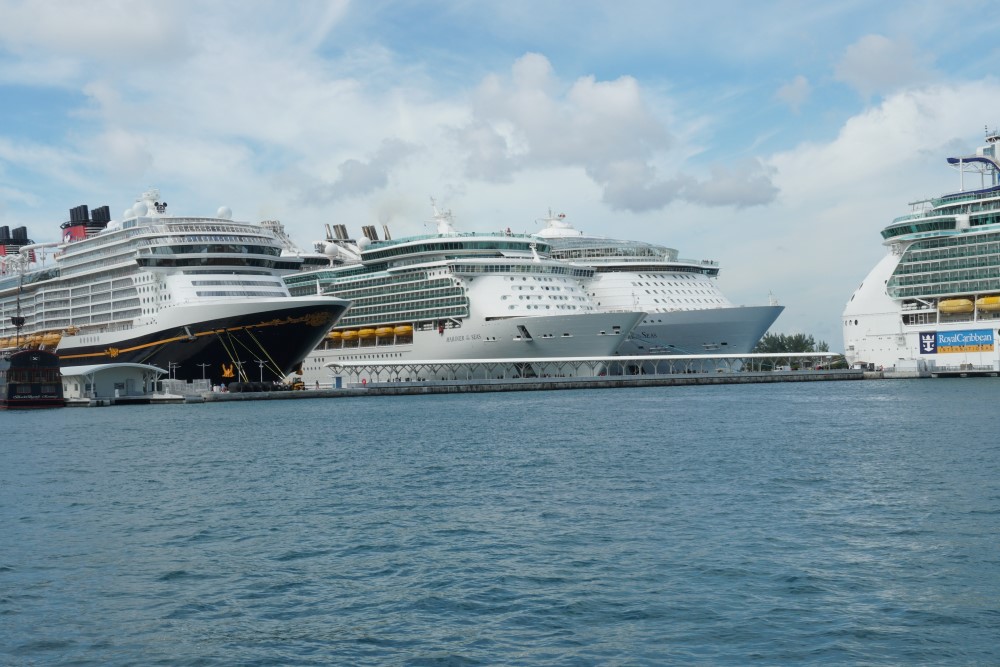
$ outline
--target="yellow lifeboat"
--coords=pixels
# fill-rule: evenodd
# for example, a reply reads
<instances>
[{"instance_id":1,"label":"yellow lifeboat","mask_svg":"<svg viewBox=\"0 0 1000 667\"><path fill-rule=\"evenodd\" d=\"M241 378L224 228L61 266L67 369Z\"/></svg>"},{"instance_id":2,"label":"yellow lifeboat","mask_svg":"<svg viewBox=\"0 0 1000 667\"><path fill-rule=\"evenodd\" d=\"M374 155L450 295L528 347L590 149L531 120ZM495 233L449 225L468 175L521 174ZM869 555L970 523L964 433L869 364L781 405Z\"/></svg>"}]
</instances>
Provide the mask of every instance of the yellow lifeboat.
<instances>
[{"instance_id":1,"label":"yellow lifeboat","mask_svg":"<svg viewBox=\"0 0 1000 667\"><path fill-rule=\"evenodd\" d=\"M58 333L53 332L49 332L42 335L41 343L47 347L54 347L59 344L62 336Z\"/></svg>"},{"instance_id":2,"label":"yellow lifeboat","mask_svg":"<svg viewBox=\"0 0 1000 667\"><path fill-rule=\"evenodd\" d=\"M939 301L938 306L939 311L943 313L958 314L972 313L974 309L974 305L971 299L965 298L959 298L955 299L947 299Z\"/></svg>"},{"instance_id":3,"label":"yellow lifeboat","mask_svg":"<svg viewBox=\"0 0 1000 667\"><path fill-rule=\"evenodd\" d=\"M0 349L5 349L8 345L8 339L6 338L0 338Z\"/></svg>"},{"instance_id":4,"label":"yellow lifeboat","mask_svg":"<svg viewBox=\"0 0 1000 667\"><path fill-rule=\"evenodd\" d=\"M375 336L382 338L387 337L391 337L394 331L392 327L380 327L375 330Z\"/></svg>"},{"instance_id":5,"label":"yellow lifeboat","mask_svg":"<svg viewBox=\"0 0 1000 667\"><path fill-rule=\"evenodd\" d=\"M980 311L991 312L1000 311L1000 296L993 295L995 296L987 296L981 297L976 300L976 306Z\"/></svg>"},{"instance_id":6,"label":"yellow lifeboat","mask_svg":"<svg viewBox=\"0 0 1000 667\"><path fill-rule=\"evenodd\" d=\"M393 331L395 335L408 335L412 334L413 328L409 325L402 325L394 327Z\"/></svg>"},{"instance_id":7,"label":"yellow lifeboat","mask_svg":"<svg viewBox=\"0 0 1000 667\"><path fill-rule=\"evenodd\" d=\"M78 332L78 328L74 326L71 326L65 329L65 333L68 335L76 335Z\"/></svg>"},{"instance_id":8,"label":"yellow lifeboat","mask_svg":"<svg viewBox=\"0 0 1000 667\"><path fill-rule=\"evenodd\" d=\"M355 330L350 330L342 332L342 339L346 341L356 339L358 336L358 332Z\"/></svg>"},{"instance_id":9,"label":"yellow lifeboat","mask_svg":"<svg viewBox=\"0 0 1000 667\"><path fill-rule=\"evenodd\" d=\"M342 338L342 333L339 331L332 331L328 333L327 337L332 340L338 340Z\"/></svg>"},{"instance_id":10,"label":"yellow lifeboat","mask_svg":"<svg viewBox=\"0 0 1000 667\"><path fill-rule=\"evenodd\" d=\"M358 331L358 337L364 339L370 338L375 336L375 330L370 328L365 328L367 329L362 329Z\"/></svg>"},{"instance_id":11,"label":"yellow lifeboat","mask_svg":"<svg viewBox=\"0 0 1000 667\"><path fill-rule=\"evenodd\" d=\"M42 342L42 336L39 334L33 334L27 337L26 344L31 347L35 347L39 346Z\"/></svg>"}]
</instances>

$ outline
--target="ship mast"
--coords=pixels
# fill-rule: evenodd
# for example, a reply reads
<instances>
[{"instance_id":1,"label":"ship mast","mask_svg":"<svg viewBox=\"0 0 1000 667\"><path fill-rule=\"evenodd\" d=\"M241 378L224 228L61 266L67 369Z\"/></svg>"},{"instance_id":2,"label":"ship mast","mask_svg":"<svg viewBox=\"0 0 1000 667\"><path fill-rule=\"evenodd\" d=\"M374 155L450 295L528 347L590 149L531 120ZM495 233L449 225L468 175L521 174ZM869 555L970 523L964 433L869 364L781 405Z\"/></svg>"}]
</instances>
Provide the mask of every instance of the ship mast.
<instances>
[{"instance_id":1,"label":"ship mast","mask_svg":"<svg viewBox=\"0 0 1000 667\"><path fill-rule=\"evenodd\" d=\"M21 314L21 309L20 298L23 286L23 278L25 265L27 256L21 256L20 251L17 263L18 269L18 287L16 297L16 308L15 315L11 318L11 322L15 329L15 347L20 350L20 338L21 330L25 323L25 319Z\"/></svg>"}]
</instances>

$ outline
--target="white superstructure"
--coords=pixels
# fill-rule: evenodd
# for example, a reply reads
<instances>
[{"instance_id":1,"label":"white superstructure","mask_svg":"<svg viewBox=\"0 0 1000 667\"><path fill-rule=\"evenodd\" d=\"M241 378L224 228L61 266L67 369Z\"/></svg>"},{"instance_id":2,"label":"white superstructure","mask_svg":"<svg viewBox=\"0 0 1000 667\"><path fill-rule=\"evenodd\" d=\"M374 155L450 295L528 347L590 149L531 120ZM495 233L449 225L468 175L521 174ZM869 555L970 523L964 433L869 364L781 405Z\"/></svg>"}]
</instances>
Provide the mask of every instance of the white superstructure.
<instances>
[{"instance_id":1,"label":"white superstructure","mask_svg":"<svg viewBox=\"0 0 1000 667\"><path fill-rule=\"evenodd\" d=\"M912 213L897 218L880 232L887 252L852 295L843 312L845 355L850 363L899 370L1000 369L1000 211L1000 164L997 153L1000 135L988 131L985 144L972 155L947 158L959 173L959 190L939 197L911 203ZM978 174L978 188L967 189L966 178Z\"/></svg>"},{"instance_id":2,"label":"white superstructure","mask_svg":"<svg viewBox=\"0 0 1000 667\"><path fill-rule=\"evenodd\" d=\"M563 216L550 213L543 221L547 226L536 234L551 245L551 257L594 269L594 274L584 282L585 289L599 310L610 312L624 309L644 311L645 315L618 352L623 355L651 354L749 353L756 344L782 311L783 307L772 303L766 306L735 306L720 291L715 281L720 267L715 261L678 259L678 250L644 242L612 239L587 235L574 228Z\"/></svg>"},{"instance_id":3,"label":"white superstructure","mask_svg":"<svg viewBox=\"0 0 1000 667\"><path fill-rule=\"evenodd\" d=\"M394 240L377 238L372 227L366 229L366 238L355 244L343 234L327 239L333 266L284 276L292 294L332 294L352 301L353 305L324 342L302 365L307 386L330 383L335 371L327 366L344 361L407 360L506 359L600 356L612 355L643 315L632 308L610 313L598 310L581 285L594 274L594 270L547 258L548 244L531 236L505 233L460 233L454 229L450 213L435 210L436 234ZM521 369L525 376L534 372L529 365ZM432 378L400 377L402 381Z\"/></svg>"},{"instance_id":4,"label":"white superstructure","mask_svg":"<svg viewBox=\"0 0 1000 667\"><path fill-rule=\"evenodd\" d=\"M233 221L227 207L210 217L170 215L157 190L149 190L115 222L106 206L90 211L85 205L72 208L70 221L62 224L62 242L32 245L23 232L11 239L6 227L0 228L0 350L26 346L55 349L63 367L113 362L143 363L159 366L176 379L205 379L220 383L232 380L280 380L292 371L333 326L349 303L329 296L292 297L278 274L278 266L295 261L280 258L282 247L272 232L255 224ZM12 319L22 317L24 327L18 333Z\"/></svg>"}]
</instances>

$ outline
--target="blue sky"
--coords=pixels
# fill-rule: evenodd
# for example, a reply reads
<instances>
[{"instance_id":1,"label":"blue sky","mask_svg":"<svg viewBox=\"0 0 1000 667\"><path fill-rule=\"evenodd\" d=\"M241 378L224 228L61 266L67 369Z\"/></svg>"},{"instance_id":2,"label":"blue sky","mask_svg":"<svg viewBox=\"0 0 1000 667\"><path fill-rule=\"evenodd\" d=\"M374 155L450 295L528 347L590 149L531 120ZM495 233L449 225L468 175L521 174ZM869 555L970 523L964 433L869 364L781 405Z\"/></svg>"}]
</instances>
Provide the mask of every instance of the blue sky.
<instances>
[{"instance_id":1,"label":"blue sky","mask_svg":"<svg viewBox=\"0 0 1000 667\"><path fill-rule=\"evenodd\" d=\"M225 204L242 220L280 219L302 247L323 236L323 223L343 223L356 234L364 224L388 224L394 236L428 232L429 197L453 211L460 229L533 231L547 210L562 212L583 231L660 243L678 249L683 258L719 260L721 289L737 304L764 304L770 292L787 308L772 330L812 334L841 350L840 315L846 300L883 252L878 232L913 201L959 188L944 158L973 150L1000 121L1000 85L995 74L1000 16L988 2L802 2L536 1L194 2L0 0L0 225L27 225L34 241L54 241L72 206L109 204L115 218L147 187L156 186L175 213L210 214Z\"/></svg>"}]
</instances>

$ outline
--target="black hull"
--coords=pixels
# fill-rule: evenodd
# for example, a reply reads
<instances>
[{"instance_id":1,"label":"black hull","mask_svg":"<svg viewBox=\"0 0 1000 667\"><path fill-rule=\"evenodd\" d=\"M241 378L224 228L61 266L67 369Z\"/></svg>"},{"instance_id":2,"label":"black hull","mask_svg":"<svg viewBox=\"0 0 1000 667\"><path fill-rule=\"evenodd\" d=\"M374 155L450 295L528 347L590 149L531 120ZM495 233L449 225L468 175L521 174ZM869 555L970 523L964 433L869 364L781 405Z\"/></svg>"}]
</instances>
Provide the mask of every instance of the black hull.
<instances>
[{"instance_id":1,"label":"black hull","mask_svg":"<svg viewBox=\"0 0 1000 667\"><path fill-rule=\"evenodd\" d=\"M63 348L57 350L64 372L72 367L112 363L137 363L154 365L168 372L169 377L182 380L207 379L216 384L237 381L268 381L281 380L300 365L303 360L322 340L346 309L342 305L318 307L314 304L269 312L214 319L206 322L194 323L117 343L115 347L98 346Z\"/></svg>"},{"instance_id":2,"label":"black hull","mask_svg":"<svg viewBox=\"0 0 1000 667\"><path fill-rule=\"evenodd\" d=\"M0 399L0 410L19 409L42 409L61 408L66 406L65 400L61 395L57 396L33 396L28 397L18 396L4 399Z\"/></svg>"}]
</instances>

